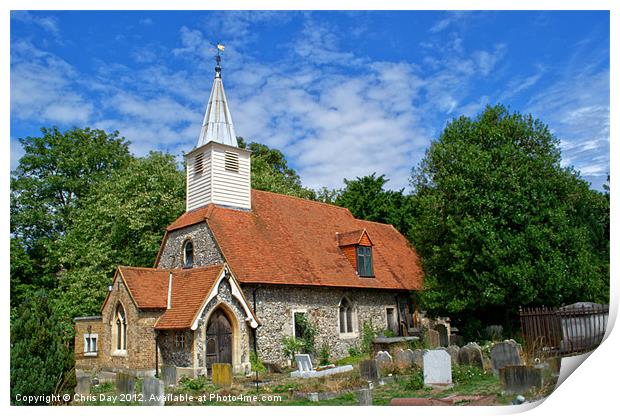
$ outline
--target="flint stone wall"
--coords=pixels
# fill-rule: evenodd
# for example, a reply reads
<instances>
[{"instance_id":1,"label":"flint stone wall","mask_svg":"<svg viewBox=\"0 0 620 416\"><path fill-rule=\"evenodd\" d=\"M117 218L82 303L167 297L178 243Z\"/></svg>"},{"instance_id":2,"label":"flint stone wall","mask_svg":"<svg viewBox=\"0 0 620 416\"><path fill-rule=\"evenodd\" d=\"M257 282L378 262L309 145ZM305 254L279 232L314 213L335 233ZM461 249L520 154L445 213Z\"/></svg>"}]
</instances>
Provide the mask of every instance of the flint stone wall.
<instances>
[{"instance_id":1,"label":"flint stone wall","mask_svg":"<svg viewBox=\"0 0 620 416\"><path fill-rule=\"evenodd\" d=\"M395 307L397 292L376 290L359 289L269 285L270 286L259 286L256 292L256 314L262 325L257 329L258 353L261 359L268 362L286 363L286 358L282 352L282 337L294 335L293 312L306 312L310 322L316 326L315 345L317 349L324 343L328 344L332 359L338 359L347 356L349 347L360 347L363 323L369 320L378 331L387 329L386 307ZM344 296L353 304L356 315L353 320L354 332L345 334L339 333L339 305ZM243 291L251 304L254 285L242 285ZM317 360L313 356L313 363Z\"/></svg>"},{"instance_id":2,"label":"flint stone wall","mask_svg":"<svg viewBox=\"0 0 620 416\"><path fill-rule=\"evenodd\" d=\"M193 246L193 267L199 267L222 263L224 260L216 244L213 236L210 230L205 223L200 223L193 225L169 232L168 234L156 268L183 268L183 245L186 240L191 239Z\"/></svg>"}]
</instances>

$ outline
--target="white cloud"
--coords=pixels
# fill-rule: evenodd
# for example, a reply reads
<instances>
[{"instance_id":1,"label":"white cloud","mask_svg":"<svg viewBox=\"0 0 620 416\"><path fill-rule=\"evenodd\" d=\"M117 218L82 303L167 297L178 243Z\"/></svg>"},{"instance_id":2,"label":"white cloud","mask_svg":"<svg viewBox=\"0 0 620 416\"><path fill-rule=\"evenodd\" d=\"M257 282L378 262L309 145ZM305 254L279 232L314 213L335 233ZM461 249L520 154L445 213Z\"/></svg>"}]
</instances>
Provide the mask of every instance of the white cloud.
<instances>
[{"instance_id":1,"label":"white cloud","mask_svg":"<svg viewBox=\"0 0 620 416\"><path fill-rule=\"evenodd\" d=\"M16 11L11 11L11 18L27 24L33 24L38 26L55 36L58 36L60 32L58 26L58 22L56 18L51 16L43 16L39 13L33 14L27 11L20 10Z\"/></svg>"}]
</instances>

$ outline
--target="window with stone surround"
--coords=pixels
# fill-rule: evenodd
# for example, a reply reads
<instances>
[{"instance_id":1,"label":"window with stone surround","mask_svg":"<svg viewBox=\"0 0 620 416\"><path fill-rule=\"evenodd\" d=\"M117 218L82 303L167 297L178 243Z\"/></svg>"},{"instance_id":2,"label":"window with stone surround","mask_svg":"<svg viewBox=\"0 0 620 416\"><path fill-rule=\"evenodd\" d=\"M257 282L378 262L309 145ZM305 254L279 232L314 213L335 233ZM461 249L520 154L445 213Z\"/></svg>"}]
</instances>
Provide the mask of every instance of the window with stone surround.
<instances>
[{"instance_id":1,"label":"window with stone surround","mask_svg":"<svg viewBox=\"0 0 620 416\"><path fill-rule=\"evenodd\" d=\"M177 331L175 334L175 346L177 350L185 350L185 333L181 331Z\"/></svg>"},{"instance_id":2,"label":"window with stone surround","mask_svg":"<svg viewBox=\"0 0 620 416\"><path fill-rule=\"evenodd\" d=\"M341 301L339 307L339 330L340 334L351 334L356 332L355 329L356 317L354 308L351 302L345 297Z\"/></svg>"},{"instance_id":3,"label":"window with stone surround","mask_svg":"<svg viewBox=\"0 0 620 416\"><path fill-rule=\"evenodd\" d=\"M97 356L98 349L97 342L98 336L97 334L93 334L87 333L89 334L84 334L84 355L87 356Z\"/></svg>"},{"instance_id":4,"label":"window with stone surround","mask_svg":"<svg viewBox=\"0 0 620 416\"><path fill-rule=\"evenodd\" d=\"M190 240L186 240L183 245L183 268L193 268L194 256L193 242Z\"/></svg>"},{"instance_id":5,"label":"window with stone surround","mask_svg":"<svg viewBox=\"0 0 620 416\"><path fill-rule=\"evenodd\" d=\"M122 305L119 303L116 310L114 322L113 335L113 347L117 353L127 352L127 323L125 311Z\"/></svg>"}]
</instances>

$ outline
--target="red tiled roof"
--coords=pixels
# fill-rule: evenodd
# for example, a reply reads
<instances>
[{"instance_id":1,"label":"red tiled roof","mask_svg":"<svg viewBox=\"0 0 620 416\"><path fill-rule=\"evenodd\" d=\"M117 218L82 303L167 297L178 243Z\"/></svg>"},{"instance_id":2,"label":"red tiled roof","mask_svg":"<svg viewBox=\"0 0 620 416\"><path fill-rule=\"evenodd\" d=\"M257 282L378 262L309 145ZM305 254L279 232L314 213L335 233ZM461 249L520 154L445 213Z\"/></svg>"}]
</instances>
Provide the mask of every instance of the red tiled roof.
<instances>
[{"instance_id":1,"label":"red tiled roof","mask_svg":"<svg viewBox=\"0 0 620 416\"><path fill-rule=\"evenodd\" d=\"M131 296L139 309L155 309L166 308L167 304L167 299L169 279L169 270L159 269L157 270L148 268L119 266L118 270L127 286Z\"/></svg>"},{"instance_id":2,"label":"red tiled roof","mask_svg":"<svg viewBox=\"0 0 620 416\"><path fill-rule=\"evenodd\" d=\"M355 245L360 243L360 241L365 233L365 229L360 229L362 230L357 230L349 232L341 233L337 233L338 246L342 246Z\"/></svg>"},{"instance_id":3,"label":"red tiled roof","mask_svg":"<svg viewBox=\"0 0 620 416\"><path fill-rule=\"evenodd\" d=\"M193 322L200 310L203 303L223 270L224 265L220 264L219 265L182 270L184 269L173 270L171 308L166 310L163 315L159 318L155 326L156 329L179 329L190 328Z\"/></svg>"},{"instance_id":4,"label":"red tiled roof","mask_svg":"<svg viewBox=\"0 0 620 416\"><path fill-rule=\"evenodd\" d=\"M210 205L184 214L168 227L168 231L187 226L206 220L229 266L241 283L259 283L411 290L421 290L423 275L419 258L411 245L395 228L389 225L355 219L347 209L331 205L263 191L252 190L252 211L243 211ZM360 278L339 247L336 233L357 232L365 228L373 245L373 263L375 278Z\"/></svg>"}]
</instances>

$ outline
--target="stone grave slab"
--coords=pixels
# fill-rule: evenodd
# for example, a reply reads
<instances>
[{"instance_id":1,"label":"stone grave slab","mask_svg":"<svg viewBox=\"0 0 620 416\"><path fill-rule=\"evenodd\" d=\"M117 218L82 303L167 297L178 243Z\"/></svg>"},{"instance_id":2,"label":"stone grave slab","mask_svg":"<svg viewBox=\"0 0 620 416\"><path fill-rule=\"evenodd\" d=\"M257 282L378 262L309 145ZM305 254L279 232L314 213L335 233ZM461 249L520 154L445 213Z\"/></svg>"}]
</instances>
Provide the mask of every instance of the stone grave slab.
<instances>
[{"instance_id":1,"label":"stone grave slab","mask_svg":"<svg viewBox=\"0 0 620 416\"><path fill-rule=\"evenodd\" d=\"M164 386L164 382L158 378L152 377L144 377L142 384L143 405L150 406L164 406L165 402L164 397L165 391Z\"/></svg>"},{"instance_id":2,"label":"stone grave slab","mask_svg":"<svg viewBox=\"0 0 620 416\"><path fill-rule=\"evenodd\" d=\"M455 345L451 345L445 350L449 353L451 357L452 365L454 366L458 364L458 355L460 348L459 346Z\"/></svg>"},{"instance_id":3,"label":"stone grave slab","mask_svg":"<svg viewBox=\"0 0 620 416\"><path fill-rule=\"evenodd\" d=\"M420 368L424 367L423 366L423 360L424 350L418 349L417 349L413 351L413 355L412 358L413 364Z\"/></svg>"},{"instance_id":4,"label":"stone grave slab","mask_svg":"<svg viewBox=\"0 0 620 416\"><path fill-rule=\"evenodd\" d=\"M214 363L212 366L212 380L213 384L219 387L230 388L232 385L232 368L231 364L227 363Z\"/></svg>"},{"instance_id":5,"label":"stone grave slab","mask_svg":"<svg viewBox=\"0 0 620 416\"><path fill-rule=\"evenodd\" d=\"M372 359L360 361L360 372L361 378L370 381L377 381L379 377L379 369L376 360Z\"/></svg>"},{"instance_id":6,"label":"stone grave slab","mask_svg":"<svg viewBox=\"0 0 620 416\"><path fill-rule=\"evenodd\" d=\"M440 347L440 337L439 332L433 329L428 329L426 335L428 347L431 349L434 349Z\"/></svg>"},{"instance_id":7,"label":"stone grave slab","mask_svg":"<svg viewBox=\"0 0 620 416\"><path fill-rule=\"evenodd\" d=\"M495 375L499 375L499 370L509 365L521 365L522 363L520 355L520 345L513 340L510 340L497 343L492 347L490 352L491 358L492 368Z\"/></svg>"},{"instance_id":8,"label":"stone grave slab","mask_svg":"<svg viewBox=\"0 0 620 416\"><path fill-rule=\"evenodd\" d=\"M536 368L524 365L518 365L510 366L510 365L499 369L499 376L502 387L507 393L515 393L520 394L528 392L532 388L540 389L543 385L543 370L539 368Z\"/></svg>"},{"instance_id":9,"label":"stone grave slab","mask_svg":"<svg viewBox=\"0 0 620 416\"><path fill-rule=\"evenodd\" d=\"M479 347L477 343L473 342L466 345L460 348L458 355L458 361L460 365L465 365L474 366L482 369L484 368L481 348Z\"/></svg>"},{"instance_id":10,"label":"stone grave slab","mask_svg":"<svg viewBox=\"0 0 620 416\"><path fill-rule=\"evenodd\" d=\"M164 383L165 386L176 386L177 382L177 375L176 366L172 365L165 365L161 367L161 378Z\"/></svg>"},{"instance_id":11,"label":"stone grave slab","mask_svg":"<svg viewBox=\"0 0 620 416\"><path fill-rule=\"evenodd\" d=\"M413 350L409 349L404 350L400 349L395 352L394 358L394 364L399 368L410 368L413 364Z\"/></svg>"},{"instance_id":12,"label":"stone grave slab","mask_svg":"<svg viewBox=\"0 0 620 416\"><path fill-rule=\"evenodd\" d=\"M91 382L91 377L87 375L83 375L85 376L81 376L77 377L77 383L75 389L75 393L77 394L84 395L88 395L90 394Z\"/></svg>"},{"instance_id":13,"label":"stone grave slab","mask_svg":"<svg viewBox=\"0 0 620 416\"><path fill-rule=\"evenodd\" d=\"M135 394L135 386L136 378L132 375L121 372L116 373L116 390L118 394Z\"/></svg>"},{"instance_id":14,"label":"stone grave slab","mask_svg":"<svg viewBox=\"0 0 620 416\"><path fill-rule=\"evenodd\" d=\"M452 377L451 356L444 350L425 350L423 358L423 363L424 385L450 385L452 382Z\"/></svg>"}]
</instances>

